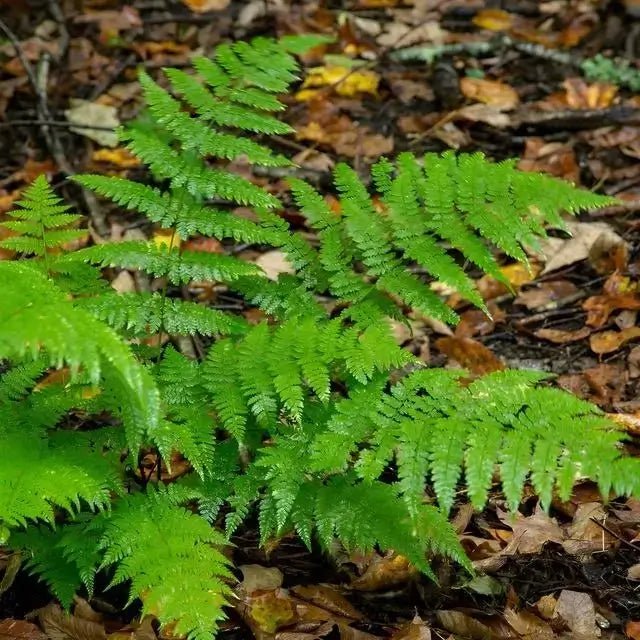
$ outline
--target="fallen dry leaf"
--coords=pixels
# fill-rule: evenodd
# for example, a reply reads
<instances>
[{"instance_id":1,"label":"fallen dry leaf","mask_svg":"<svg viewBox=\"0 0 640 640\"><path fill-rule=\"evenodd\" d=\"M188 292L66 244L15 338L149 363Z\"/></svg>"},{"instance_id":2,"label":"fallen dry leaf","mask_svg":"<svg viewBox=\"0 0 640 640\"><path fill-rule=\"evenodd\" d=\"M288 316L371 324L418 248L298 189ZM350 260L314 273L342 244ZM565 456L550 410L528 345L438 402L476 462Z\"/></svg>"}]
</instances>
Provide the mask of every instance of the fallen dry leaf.
<instances>
[{"instance_id":1,"label":"fallen dry leaf","mask_svg":"<svg viewBox=\"0 0 640 640\"><path fill-rule=\"evenodd\" d=\"M562 83L566 93L565 98L567 106L572 109L603 109L609 107L616 96L618 88L614 85L599 82L588 85L582 78L568 78Z\"/></svg>"},{"instance_id":2,"label":"fallen dry leaf","mask_svg":"<svg viewBox=\"0 0 640 640\"><path fill-rule=\"evenodd\" d=\"M261 590L272 590L282 586L283 578L282 572L277 567L266 567L255 564L249 565L241 565L237 568L243 573L243 580L237 587L248 594Z\"/></svg>"},{"instance_id":3,"label":"fallen dry leaf","mask_svg":"<svg viewBox=\"0 0 640 640\"><path fill-rule=\"evenodd\" d=\"M515 108L519 103L519 97L516 91L507 84L497 81L465 76L460 81L460 88L464 96L468 98L494 107L498 109L507 111Z\"/></svg>"},{"instance_id":4,"label":"fallen dry leaf","mask_svg":"<svg viewBox=\"0 0 640 640\"><path fill-rule=\"evenodd\" d=\"M509 607L504 610L504 616L506 621L520 637L538 640L550 640L555 638L555 633L551 626L539 617L532 613L527 611L516 611Z\"/></svg>"},{"instance_id":5,"label":"fallen dry leaf","mask_svg":"<svg viewBox=\"0 0 640 640\"><path fill-rule=\"evenodd\" d=\"M461 611L451 610L441 610L436 612L436 618L439 625L457 637L469 638L473 640L494 640L505 639L513 636L509 625L499 616L483 616L482 621L468 614Z\"/></svg>"},{"instance_id":6,"label":"fallen dry leaf","mask_svg":"<svg viewBox=\"0 0 640 640\"><path fill-rule=\"evenodd\" d=\"M625 626L625 632L626 636L632 640L640 640L640 621L628 621Z\"/></svg>"},{"instance_id":7,"label":"fallen dry leaf","mask_svg":"<svg viewBox=\"0 0 640 640\"><path fill-rule=\"evenodd\" d=\"M120 124L115 107L78 99L70 99L70 108L64 111L67 120L73 125L82 125L70 127L72 131L95 141L102 146L111 147L117 147L118 139L115 130Z\"/></svg>"},{"instance_id":8,"label":"fallen dry leaf","mask_svg":"<svg viewBox=\"0 0 640 640\"><path fill-rule=\"evenodd\" d=\"M593 352L600 355L616 351L629 341L640 337L640 327L630 327L619 332L613 331L606 331L591 335L590 340L590 347Z\"/></svg>"},{"instance_id":9,"label":"fallen dry leaf","mask_svg":"<svg viewBox=\"0 0 640 640\"><path fill-rule=\"evenodd\" d=\"M197 13L203 13L211 11L220 11L227 8L230 4L230 0L181 0L188 8Z\"/></svg>"},{"instance_id":10,"label":"fallen dry leaf","mask_svg":"<svg viewBox=\"0 0 640 640\"><path fill-rule=\"evenodd\" d=\"M368 69L351 69L337 65L327 65L309 69L301 88L294 98L299 101L307 101L318 97L318 92L313 90L313 88L330 86L340 96L351 97L362 94L377 95L378 86L380 79L378 74Z\"/></svg>"},{"instance_id":11,"label":"fallen dry leaf","mask_svg":"<svg viewBox=\"0 0 640 640\"><path fill-rule=\"evenodd\" d=\"M530 137L526 140L524 153L517 165L518 169L531 172L541 172L579 184L580 171L573 148L567 144L556 142L548 142L539 137Z\"/></svg>"},{"instance_id":12,"label":"fallen dry leaf","mask_svg":"<svg viewBox=\"0 0 640 640\"><path fill-rule=\"evenodd\" d=\"M125 148L123 147L118 147L114 149L99 149L92 152L91 159L92 161L112 164L120 168L127 169L136 167L140 165L140 160Z\"/></svg>"},{"instance_id":13,"label":"fallen dry leaf","mask_svg":"<svg viewBox=\"0 0 640 640\"><path fill-rule=\"evenodd\" d=\"M544 328L534 331L535 336L557 344L565 344L578 341L583 339L590 335L591 331L588 327L583 327L580 329L571 331L567 330L560 330Z\"/></svg>"},{"instance_id":14,"label":"fallen dry leaf","mask_svg":"<svg viewBox=\"0 0 640 640\"><path fill-rule=\"evenodd\" d=\"M473 18L473 23L477 26L481 28L493 31L504 31L508 30L513 26L514 16L506 11L500 9L486 8L478 12Z\"/></svg>"},{"instance_id":15,"label":"fallen dry leaf","mask_svg":"<svg viewBox=\"0 0 640 640\"><path fill-rule=\"evenodd\" d=\"M50 640L106 640L107 636L103 625L99 623L87 620L65 613L58 604L50 604L38 611L38 619L40 624Z\"/></svg>"},{"instance_id":16,"label":"fallen dry leaf","mask_svg":"<svg viewBox=\"0 0 640 640\"><path fill-rule=\"evenodd\" d=\"M327 585L317 584L319 585L297 586L290 590L299 598L306 600L323 609L336 615L357 620L363 619L363 615L341 594L333 587Z\"/></svg>"},{"instance_id":17,"label":"fallen dry leaf","mask_svg":"<svg viewBox=\"0 0 640 640\"><path fill-rule=\"evenodd\" d=\"M628 377L627 371L620 364L602 364L586 369L579 373L559 376L557 382L560 387L582 398L601 406L619 401L622 396Z\"/></svg>"},{"instance_id":18,"label":"fallen dry leaf","mask_svg":"<svg viewBox=\"0 0 640 640\"><path fill-rule=\"evenodd\" d=\"M391 636L390 640L431 640L432 635L430 630L426 623L418 616L416 615L411 622L409 622L402 626Z\"/></svg>"},{"instance_id":19,"label":"fallen dry leaf","mask_svg":"<svg viewBox=\"0 0 640 640\"><path fill-rule=\"evenodd\" d=\"M617 539L599 526L593 519L604 522L606 515L601 502L589 502L578 505L573 521L566 531L566 539L562 543L564 549L568 554L576 555L609 549L617 544Z\"/></svg>"},{"instance_id":20,"label":"fallen dry leaf","mask_svg":"<svg viewBox=\"0 0 640 640\"><path fill-rule=\"evenodd\" d=\"M627 578L628 578L632 580L640 581L640 563L638 563L628 568L627 573Z\"/></svg>"},{"instance_id":21,"label":"fallen dry leaf","mask_svg":"<svg viewBox=\"0 0 640 640\"><path fill-rule=\"evenodd\" d=\"M452 118L455 120L463 119L473 122L480 122L485 123L497 128L506 128L511 124L511 120L510 116L502 111L494 105L479 103L465 106L452 113Z\"/></svg>"},{"instance_id":22,"label":"fallen dry leaf","mask_svg":"<svg viewBox=\"0 0 640 640\"><path fill-rule=\"evenodd\" d=\"M561 544L564 539L563 531L555 519L548 516L539 505L533 515L526 517L516 514L515 521L510 513L497 512L503 523L512 528L513 532L513 538L501 553L506 555L539 553L548 542Z\"/></svg>"},{"instance_id":23,"label":"fallen dry leaf","mask_svg":"<svg viewBox=\"0 0 640 640\"><path fill-rule=\"evenodd\" d=\"M277 280L279 275L283 273L294 273L293 267L287 259L286 255L280 250L271 250L262 254L256 259L255 264L262 268L268 278L272 280Z\"/></svg>"},{"instance_id":24,"label":"fallen dry leaf","mask_svg":"<svg viewBox=\"0 0 640 640\"><path fill-rule=\"evenodd\" d=\"M626 243L608 224L600 222L582 222L568 221L566 225L571 237L567 239L549 238L541 242L542 251L547 257L547 261L542 273L543 274L565 267L588 258L592 248L597 241L605 241L611 245Z\"/></svg>"},{"instance_id":25,"label":"fallen dry leaf","mask_svg":"<svg viewBox=\"0 0 640 640\"><path fill-rule=\"evenodd\" d=\"M33 623L22 620L8 618L0 621L0 640L47 640L47 636Z\"/></svg>"},{"instance_id":26,"label":"fallen dry leaf","mask_svg":"<svg viewBox=\"0 0 640 640\"><path fill-rule=\"evenodd\" d=\"M555 607L554 618L560 618L574 634L586 638L597 638L601 636L601 631L596 622L596 613L594 604L590 594L568 590L562 590Z\"/></svg>"},{"instance_id":27,"label":"fallen dry leaf","mask_svg":"<svg viewBox=\"0 0 640 640\"><path fill-rule=\"evenodd\" d=\"M363 574L352 581L349 586L355 590L364 591L375 591L396 585L405 583L417 575L417 571L407 558L393 552L389 552L383 556L375 554Z\"/></svg>"},{"instance_id":28,"label":"fallen dry leaf","mask_svg":"<svg viewBox=\"0 0 640 640\"><path fill-rule=\"evenodd\" d=\"M487 347L481 343L471 338L453 336L439 338L434 343L437 349L463 368L468 370L472 373L482 375L495 371L503 370L505 366L503 362Z\"/></svg>"},{"instance_id":29,"label":"fallen dry leaf","mask_svg":"<svg viewBox=\"0 0 640 640\"><path fill-rule=\"evenodd\" d=\"M153 234L152 239L153 243L158 247L176 248L181 246L182 240L178 233L174 230L170 229L157 229Z\"/></svg>"},{"instance_id":30,"label":"fallen dry leaf","mask_svg":"<svg viewBox=\"0 0 640 640\"><path fill-rule=\"evenodd\" d=\"M557 307L557 302L574 295L578 292L577 287L571 282L567 280L545 281L535 287L519 293L513 303L523 305L528 309L533 310L552 309Z\"/></svg>"}]
</instances>

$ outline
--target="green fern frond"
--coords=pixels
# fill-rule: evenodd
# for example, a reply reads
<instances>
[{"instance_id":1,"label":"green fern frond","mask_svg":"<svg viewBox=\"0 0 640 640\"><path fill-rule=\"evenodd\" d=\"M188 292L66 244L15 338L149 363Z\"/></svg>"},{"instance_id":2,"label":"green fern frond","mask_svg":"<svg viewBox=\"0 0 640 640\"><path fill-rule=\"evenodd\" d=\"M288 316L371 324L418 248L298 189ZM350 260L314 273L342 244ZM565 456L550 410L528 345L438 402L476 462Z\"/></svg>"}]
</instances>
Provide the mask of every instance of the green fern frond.
<instances>
[{"instance_id":1,"label":"green fern frond","mask_svg":"<svg viewBox=\"0 0 640 640\"><path fill-rule=\"evenodd\" d=\"M146 335L156 333L161 330L171 335L189 335L200 334L204 336L223 335L242 332L247 325L238 318L197 303L164 297L158 293L133 293L127 294L107 293L80 301L81 306L98 318L116 329L125 330L135 335Z\"/></svg>"},{"instance_id":2,"label":"green fern frond","mask_svg":"<svg viewBox=\"0 0 640 640\"><path fill-rule=\"evenodd\" d=\"M37 521L54 522L54 509L59 508L72 513L78 512L83 503L92 509L104 509L110 504L111 492L120 491L120 484L111 461L104 457L98 452L78 447L57 447L39 435L27 432L31 425L24 424L22 432L2 432L3 447L11 453L11 464L4 464L0 469L0 525L10 529L20 527ZM46 473L34 471L46 469ZM27 472L33 468L33 473Z\"/></svg>"},{"instance_id":3,"label":"green fern frond","mask_svg":"<svg viewBox=\"0 0 640 640\"><path fill-rule=\"evenodd\" d=\"M51 249L56 249L86 236L87 232L83 230L62 229L82 219L81 215L68 213L69 207L61 203L60 199L55 195L47 182L45 177L41 175L25 190L21 199L15 204L19 207L8 213L14 220L0 223L4 227L17 234L0 241L0 247L22 253L44 257Z\"/></svg>"},{"instance_id":4,"label":"green fern frond","mask_svg":"<svg viewBox=\"0 0 640 640\"><path fill-rule=\"evenodd\" d=\"M207 206L185 193L163 193L157 189L121 178L95 175L76 175L73 179L80 184L112 200L125 208L145 214L151 221L160 224L164 229L175 226L177 234L184 239L196 234L212 236L218 239L230 238L239 242L263 244L273 244L273 235L250 220Z\"/></svg>"},{"instance_id":5,"label":"green fern frond","mask_svg":"<svg viewBox=\"0 0 640 640\"><path fill-rule=\"evenodd\" d=\"M133 357L130 350L111 329L86 312L74 306L72 301L38 270L24 263L0 262L0 279L3 283L3 303L0 313L0 358L28 357L35 358L43 350L52 364L59 367L66 362L75 372L82 366L95 384L99 381L101 374L121 388L123 401L127 400L131 415L130 443L134 449L146 426L152 427L158 422L159 402L158 392L149 374Z\"/></svg>"},{"instance_id":6,"label":"green fern frond","mask_svg":"<svg viewBox=\"0 0 640 640\"><path fill-rule=\"evenodd\" d=\"M167 277L170 282L178 285L194 280L216 281L229 282L243 277L260 275L262 270L257 266L230 256L194 251L181 251L177 249L144 242L129 241L98 245L77 251L63 259L71 262L84 261L106 267L118 267L126 269L142 270L156 277Z\"/></svg>"}]
</instances>

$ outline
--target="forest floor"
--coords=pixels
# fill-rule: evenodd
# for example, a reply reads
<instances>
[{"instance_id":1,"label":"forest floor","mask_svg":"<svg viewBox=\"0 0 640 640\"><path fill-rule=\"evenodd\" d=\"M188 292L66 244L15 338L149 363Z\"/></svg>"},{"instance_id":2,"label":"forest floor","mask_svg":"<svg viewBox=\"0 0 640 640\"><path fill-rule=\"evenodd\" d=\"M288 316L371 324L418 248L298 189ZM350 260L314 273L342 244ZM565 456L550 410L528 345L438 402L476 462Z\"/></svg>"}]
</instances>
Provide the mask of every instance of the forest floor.
<instances>
[{"instance_id":1,"label":"forest floor","mask_svg":"<svg viewBox=\"0 0 640 640\"><path fill-rule=\"evenodd\" d=\"M154 75L164 66L186 66L193 53L209 53L219 41L310 32L333 35L335 42L304 57L306 83L285 99L295 135L275 139L274 145L297 161L299 174L319 186L330 187L330 168L343 159L364 171L378 156L406 151L480 151L495 160L517 157L520 169L545 172L619 198L620 204L570 222L573 237L555 233L540 255L533 255L530 269L503 261L513 292L486 276L477 281L493 317L451 299L463 318L455 329L417 318L397 327L398 339L433 366L462 366L477 374L507 367L537 368L557 374L556 384L592 401L621 421L633 440L640 436L640 323L640 66L640 2L596 0L508 0L489 2L466 0L247 0L132 0L126 4L115 0L3 0L0 8L0 219L36 175L46 173L60 194L115 239L156 232L102 201L88 201L65 179L70 173L92 171L146 179L131 155L113 143L112 127L137 115L141 100L136 74L141 66ZM526 495L516 521L507 516L498 486L483 513L473 513L461 494L454 520L463 545L481 573L472 579L437 559L438 586L420 577L398 556L328 557L308 552L295 538L282 540L267 552L258 549L256 532L249 527L235 539L235 564L244 566L245 600L232 612L219 637L300 640L316 638L422 640L455 636L481 639L540 638L640 638L640 500L604 503L593 484L580 484L569 502L554 502L549 515L539 511L535 494ZM122 594L107 592L89 601L78 599L73 618L63 619L50 604L47 615L59 618L51 640L114 636L155 638L153 626L135 624L135 609L122 609ZM39 638L37 628L20 622L48 602L46 591L21 572L7 591L0 581L0 638ZM618 69L630 66L625 76L589 77L589 60L598 54L620 58ZM255 260L274 273L285 268L279 252L255 249ZM253 176L279 194L284 193L283 175L273 172ZM247 614L261 597L267 620ZM304 221L284 211L294 227ZM217 251L214 242L201 249Z\"/></svg>"}]
</instances>

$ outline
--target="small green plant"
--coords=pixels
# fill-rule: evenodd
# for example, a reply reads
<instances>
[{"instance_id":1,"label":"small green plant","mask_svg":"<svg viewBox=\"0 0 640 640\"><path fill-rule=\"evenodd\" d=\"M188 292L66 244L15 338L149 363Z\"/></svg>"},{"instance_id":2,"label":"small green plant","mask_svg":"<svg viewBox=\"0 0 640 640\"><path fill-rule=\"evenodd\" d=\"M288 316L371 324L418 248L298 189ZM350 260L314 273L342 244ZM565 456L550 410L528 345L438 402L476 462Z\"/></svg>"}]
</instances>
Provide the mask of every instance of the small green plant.
<instances>
[{"instance_id":1,"label":"small green plant","mask_svg":"<svg viewBox=\"0 0 640 640\"><path fill-rule=\"evenodd\" d=\"M610 83L630 89L633 91L640 91L640 69L631 65L629 61L618 58L615 59L607 58L599 54L594 57L585 59L581 63L581 68L586 77L590 80Z\"/></svg>"},{"instance_id":2,"label":"small green plant","mask_svg":"<svg viewBox=\"0 0 640 640\"><path fill-rule=\"evenodd\" d=\"M410 309L454 324L457 316L431 289L429 279L443 281L482 309L483 300L455 257L462 255L486 273L502 278L491 247L526 261L525 247L545 235L545 225L563 226L559 212L602 206L611 201L542 175L520 173L511 162L492 164L479 155L401 155L393 162L383 159L372 168L370 188L350 167L339 164L334 176L339 209L329 207L323 195L299 179L290 180L292 198L318 236L318 246L311 245L277 214L281 204L272 194L233 172L227 160L279 167L291 162L252 139L291 131L273 115L283 108L277 97L298 77L294 53L318 42L309 36L222 45L213 59L195 59L195 72L165 69L170 90L141 75L150 120L120 132L129 149L146 164L159 187L93 174L75 180L172 232L172 237L210 236L227 243L267 245L284 250L295 272L269 281L258 267L237 257L140 242L108 243L68 252L63 249L77 231L63 231L75 222L41 178L28 190L8 227L19 235L2 243L32 258L0 263L3 296L0 311L0 439L8 455L0 469L0 529L3 542L25 554L27 566L43 578L65 607L82 584L91 593L97 571L109 573L112 585L128 582L134 597L164 625L175 622L174 634L204 640L214 633L229 591L229 566L220 549L253 509L257 511L262 541L294 530L306 544L332 548L337 540L348 549L393 548L430 575L429 555L444 554L470 567L447 518L456 490L465 486L474 505L481 508L497 468L511 508L516 510L524 483L529 480L547 506L555 489L565 498L579 475L596 479L603 493L638 493L638 460L623 456L620 433L594 406L542 384L542 373L507 371L466 383L461 372L427 368L395 342L388 318L402 319ZM203 279L231 289L264 312L268 319L252 326L238 316L180 298L181 284ZM161 293L116 293L102 277L102 268L134 270L162 283ZM171 346L151 348L140 341L156 334L214 337L202 359L190 358ZM156 482L178 453L189 462L190 472L171 482ZM155 453L156 469L133 474L145 451ZM236 205L252 208L253 219L235 214Z\"/></svg>"}]
</instances>

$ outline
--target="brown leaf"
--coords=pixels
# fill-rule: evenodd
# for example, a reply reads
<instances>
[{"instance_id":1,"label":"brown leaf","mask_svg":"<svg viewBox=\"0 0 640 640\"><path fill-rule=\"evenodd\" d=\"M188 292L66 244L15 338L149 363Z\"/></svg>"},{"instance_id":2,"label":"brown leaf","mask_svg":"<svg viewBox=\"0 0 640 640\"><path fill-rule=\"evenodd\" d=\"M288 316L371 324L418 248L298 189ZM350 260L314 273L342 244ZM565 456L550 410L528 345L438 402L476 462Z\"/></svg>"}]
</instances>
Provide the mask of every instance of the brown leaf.
<instances>
[{"instance_id":1,"label":"brown leaf","mask_svg":"<svg viewBox=\"0 0 640 640\"><path fill-rule=\"evenodd\" d=\"M419 616L415 616L412 621L407 623L399 628L391 637L390 640L431 640L431 631L427 625Z\"/></svg>"},{"instance_id":2,"label":"brown leaf","mask_svg":"<svg viewBox=\"0 0 640 640\"><path fill-rule=\"evenodd\" d=\"M572 524L567 529L566 535L567 539L563 541L562 546L567 553L575 555L611 548L617 544L617 539L599 526L593 519L604 522L606 515L601 502L590 502L578 505Z\"/></svg>"},{"instance_id":3,"label":"brown leaf","mask_svg":"<svg viewBox=\"0 0 640 640\"><path fill-rule=\"evenodd\" d=\"M534 172L541 172L579 184L580 172L573 149L569 145L556 142L546 142L543 138L531 137L526 139L524 154L517 166L519 170Z\"/></svg>"},{"instance_id":4,"label":"brown leaf","mask_svg":"<svg viewBox=\"0 0 640 640\"><path fill-rule=\"evenodd\" d=\"M565 344L581 340L590 335L591 331L588 327L583 327L580 329L571 331L567 330L560 330L543 328L534 332L535 336L557 344Z\"/></svg>"},{"instance_id":5,"label":"brown leaf","mask_svg":"<svg viewBox=\"0 0 640 640\"><path fill-rule=\"evenodd\" d=\"M238 586L243 592L249 595L256 591L263 590L270 590L275 589L281 586L283 581L283 574L277 567L266 567L255 564L249 565L241 565L237 568L243 573L243 580Z\"/></svg>"},{"instance_id":6,"label":"brown leaf","mask_svg":"<svg viewBox=\"0 0 640 640\"><path fill-rule=\"evenodd\" d=\"M23 620L17 620L8 618L0 621L0 640L46 640L47 636L34 624Z\"/></svg>"},{"instance_id":7,"label":"brown leaf","mask_svg":"<svg viewBox=\"0 0 640 640\"><path fill-rule=\"evenodd\" d=\"M277 249L275 250L267 251L259 256L255 262L265 273L267 277L272 280L277 280L278 276L283 273L293 273L294 270L291 264L288 260L283 251Z\"/></svg>"},{"instance_id":8,"label":"brown leaf","mask_svg":"<svg viewBox=\"0 0 640 640\"><path fill-rule=\"evenodd\" d=\"M479 309L471 309L464 312L460 315L460 321L456 327L455 332L455 337L466 338L470 338L476 335L487 335L493 332L495 328L495 321L496 316L492 312L493 319ZM501 313L503 312L494 304L496 312Z\"/></svg>"},{"instance_id":9,"label":"brown leaf","mask_svg":"<svg viewBox=\"0 0 640 640\"><path fill-rule=\"evenodd\" d=\"M185 5L195 13L203 13L211 11L220 11L225 9L230 5L230 0L182 0Z\"/></svg>"},{"instance_id":10,"label":"brown leaf","mask_svg":"<svg viewBox=\"0 0 640 640\"><path fill-rule=\"evenodd\" d=\"M38 615L39 622L50 640L106 640L107 636L103 625L98 623L67 614L56 604L51 604L39 610Z\"/></svg>"},{"instance_id":11,"label":"brown leaf","mask_svg":"<svg viewBox=\"0 0 640 640\"><path fill-rule=\"evenodd\" d=\"M511 514L499 512L499 516L504 523L513 529L513 537L502 553L506 555L539 553L548 542L561 544L565 538L562 530L555 519L549 516L538 506L535 513L528 517L517 515L513 522Z\"/></svg>"},{"instance_id":12,"label":"brown leaf","mask_svg":"<svg viewBox=\"0 0 640 640\"><path fill-rule=\"evenodd\" d=\"M586 400L593 402L598 405L610 404L618 401L621 397L628 378L627 373L622 365L608 364L601 364L585 370L580 373L560 376L557 381L560 387Z\"/></svg>"},{"instance_id":13,"label":"brown leaf","mask_svg":"<svg viewBox=\"0 0 640 640\"><path fill-rule=\"evenodd\" d=\"M317 606L337 615L358 620L363 618L362 614L342 595L335 589L327 585L317 584L319 585L297 586L292 588L292 592L298 597L304 600L311 602Z\"/></svg>"},{"instance_id":14,"label":"brown leaf","mask_svg":"<svg viewBox=\"0 0 640 640\"><path fill-rule=\"evenodd\" d=\"M463 338L454 336L438 338L435 342L436 348L451 359L456 361L462 368L466 369L475 374L483 375L484 374L505 369L504 363L488 348L481 343L471 338Z\"/></svg>"},{"instance_id":15,"label":"brown leaf","mask_svg":"<svg viewBox=\"0 0 640 640\"><path fill-rule=\"evenodd\" d=\"M506 622L496 616L483 618L482 622L468 614L454 610L442 610L436 612L436 617L438 624L451 633L456 635L474 640L499 640L513 638L513 634Z\"/></svg>"},{"instance_id":16,"label":"brown leaf","mask_svg":"<svg viewBox=\"0 0 640 640\"><path fill-rule=\"evenodd\" d=\"M527 309L531 310L554 309L558 301L573 295L578 291L577 287L571 282L567 280L545 281L534 288L530 288L525 291L520 292L513 303L524 305Z\"/></svg>"},{"instance_id":17,"label":"brown leaf","mask_svg":"<svg viewBox=\"0 0 640 640\"><path fill-rule=\"evenodd\" d=\"M508 85L498 81L466 76L460 80L460 88L464 96L477 102L481 102L494 107L498 109L507 111L515 108L519 103L519 97L516 91Z\"/></svg>"},{"instance_id":18,"label":"brown leaf","mask_svg":"<svg viewBox=\"0 0 640 640\"><path fill-rule=\"evenodd\" d=\"M590 347L593 352L597 354L604 354L613 352L619 349L629 341L640 337L640 327L630 327L619 332L613 331L605 331L597 334L593 334L590 339Z\"/></svg>"},{"instance_id":19,"label":"brown leaf","mask_svg":"<svg viewBox=\"0 0 640 640\"><path fill-rule=\"evenodd\" d=\"M554 618L558 617L562 619L573 633L588 638L600 637L601 633L599 628L596 623L596 614L594 604L590 594L568 590L563 590L560 594L554 612Z\"/></svg>"},{"instance_id":20,"label":"brown leaf","mask_svg":"<svg viewBox=\"0 0 640 640\"><path fill-rule=\"evenodd\" d=\"M345 624L339 623L338 626L340 632L340 636L341 640L381 640L380 636L377 636L361 630L352 627Z\"/></svg>"},{"instance_id":21,"label":"brown leaf","mask_svg":"<svg viewBox=\"0 0 640 640\"><path fill-rule=\"evenodd\" d=\"M394 585L403 584L407 582L417 575L417 571L407 558L393 552L390 552L383 556L376 554L361 576L357 577L351 582L350 587L356 590L363 591L374 591L387 588Z\"/></svg>"},{"instance_id":22,"label":"brown leaf","mask_svg":"<svg viewBox=\"0 0 640 640\"><path fill-rule=\"evenodd\" d=\"M617 93L617 86L603 83L596 83L589 85L581 78L567 78L563 83L566 93L565 99L568 107L572 109L603 109L609 107L612 103Z\"/></svg>"},{"instance_id":23,"label":"brown leaf","mask_svg":"<svg viewBox=\"0 0 640 640\"><path fill-rule=\"evenodd\" d=\"M625 635L632 640L640 640L640 621L628 621L625 626Z\"/></svg>"},{"instance_id":24,"label":"brown leaf","mask_svg":"<svg viewBox=\"0 0 640 640\"><path fill-rule=\"evenodd\" d=\"M570 221L565 224L572 237L565 240L556 238L549 238L541 243L543 252L548 258L542 274L567 266L588 258L591 250L596 242L606 242L611 246L618 244L625 244L624 240L607 224L599 222L589 223Z\"/></svg>"},{"instance_id":25,"label":"brown leaf","mask_svg":"<svg viewBox=\"0 0 640 640\"><path fill-rule=\"evenodd\" d=\"M510 607L504 610L504 616L506 621L516 632L519 636L533 640L550 640L555 637L555 633L549 624L537 616L527 611L516 611Z\"/></svg>"}]
</instances>

